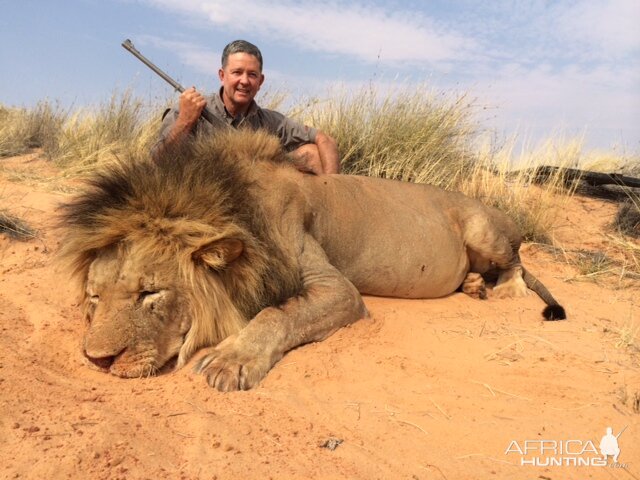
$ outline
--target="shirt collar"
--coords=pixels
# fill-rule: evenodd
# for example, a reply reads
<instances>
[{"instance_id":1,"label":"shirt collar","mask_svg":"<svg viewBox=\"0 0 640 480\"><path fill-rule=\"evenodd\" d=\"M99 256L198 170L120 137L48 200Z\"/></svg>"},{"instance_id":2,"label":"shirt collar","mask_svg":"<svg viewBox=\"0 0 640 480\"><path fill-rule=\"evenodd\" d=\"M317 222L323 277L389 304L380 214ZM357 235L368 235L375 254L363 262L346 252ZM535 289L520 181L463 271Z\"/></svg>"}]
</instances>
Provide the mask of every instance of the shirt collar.
<instances>
[{"instance_id":1,"label":"shirt collar","mask_svg":"<svg viewBox=\"0 0 640 480\"><path fill-rule=\"evenodd\" d=\"M223 87L220 87L217 95L214 95L214 100L215 106L219 113L222 114L229 124L233 123L235 119L227 110L222 99L223 91ZM253 99L250 105L244 118L238 119L238 123L242 123L244 119L256 115L260 108Z\"/></svg>"}]
</instances>

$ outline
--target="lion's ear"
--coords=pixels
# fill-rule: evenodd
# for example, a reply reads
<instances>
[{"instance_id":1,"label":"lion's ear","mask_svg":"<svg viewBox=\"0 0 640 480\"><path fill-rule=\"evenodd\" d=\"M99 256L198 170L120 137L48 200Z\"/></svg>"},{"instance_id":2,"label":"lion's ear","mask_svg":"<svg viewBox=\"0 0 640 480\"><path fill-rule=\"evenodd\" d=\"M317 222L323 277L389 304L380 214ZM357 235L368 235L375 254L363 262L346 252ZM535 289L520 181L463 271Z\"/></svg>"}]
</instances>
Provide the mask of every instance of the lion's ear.
<instances>
[{"instance_id":1,"label":"lion's ear","mask_svg":"<svg viewBox=\"0 0 640 480\"><path fill-rule=\"evenodd\" d=\"M211 268L217 270L221 270L225 268L240 256L244 249L244 245L241 240L233 238L226 238L213 241L198 248L192 255L193 261L202 261Z\"/></svg>"}]
</instances>

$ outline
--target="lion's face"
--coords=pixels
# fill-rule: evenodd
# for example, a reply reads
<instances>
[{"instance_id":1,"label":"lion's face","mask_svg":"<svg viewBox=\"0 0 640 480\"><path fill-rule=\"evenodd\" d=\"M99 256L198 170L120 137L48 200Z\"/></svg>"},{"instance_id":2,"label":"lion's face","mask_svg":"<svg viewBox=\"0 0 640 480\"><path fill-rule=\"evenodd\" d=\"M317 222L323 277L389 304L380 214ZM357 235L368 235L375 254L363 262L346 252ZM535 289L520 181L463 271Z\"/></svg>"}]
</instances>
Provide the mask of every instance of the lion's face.
<instances>
[{"instance_id":1,"label":"lion's face","mask_svg":"<svg viewBox=\"0 0 640 480\"><path fill-rule=\"evenodd\" d=\"M177 277L175 266L161 263L138 252L111 247L100 252L90 266L87 277L85 299L87 326L83 344L84 354L99 369L121 377L139 377L153 374L179 353L191 324L191 320L186 304L183 286Z\"/></svg>"},{"instance_id":2,"label":"lion's face","mask_svg":"<svg viewBox=\"0 0 640 480\"><path fill-rule=\"evenodd\" d=\"M233 130L227 135L216 135L195 144L187 142L184 149L170 150L154 161L136 156L113 162L97 170L82 193L63 207L61 221L66 233L58 259L78 281L87 323L82 345L86 358L101 370L123 377L136 377L154 374L177 355L176 369L184 366L198 350L216 345L245 328L251 318L268 305L281 303L301 289L302 279L288 244L282 247L280 221L273 222L261 200L266 188L257 180L271 177L285 160L279 142L266 133L240 132ZM279 216L285 205L277 194L272 208ZM286 211L299 212L286 203Z\"/></svg>"}]
</instances>

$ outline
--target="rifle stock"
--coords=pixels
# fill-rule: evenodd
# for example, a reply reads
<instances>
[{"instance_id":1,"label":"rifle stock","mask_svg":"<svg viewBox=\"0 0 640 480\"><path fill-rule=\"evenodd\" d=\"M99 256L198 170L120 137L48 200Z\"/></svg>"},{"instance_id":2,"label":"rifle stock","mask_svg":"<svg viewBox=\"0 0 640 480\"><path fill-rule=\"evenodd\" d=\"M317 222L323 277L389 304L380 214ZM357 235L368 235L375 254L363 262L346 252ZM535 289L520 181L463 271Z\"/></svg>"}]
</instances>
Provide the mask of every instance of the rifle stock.
<instances>
[{"instance_id":1,"label":"rifle stock","mask_svg":"<svg viewBox=\"0 0 640 480\"><path fill-rule=\"evenodd\" d=\"M173 87L177 92L181 93L185 91L185 88L154 64L138 51L130 40L126 39L122 44L122 46L158 75ZM228 126L223 121L214 115L207 105L201 113L202 117L211 124L215 126Z\"/></svg>"}]
</instances>

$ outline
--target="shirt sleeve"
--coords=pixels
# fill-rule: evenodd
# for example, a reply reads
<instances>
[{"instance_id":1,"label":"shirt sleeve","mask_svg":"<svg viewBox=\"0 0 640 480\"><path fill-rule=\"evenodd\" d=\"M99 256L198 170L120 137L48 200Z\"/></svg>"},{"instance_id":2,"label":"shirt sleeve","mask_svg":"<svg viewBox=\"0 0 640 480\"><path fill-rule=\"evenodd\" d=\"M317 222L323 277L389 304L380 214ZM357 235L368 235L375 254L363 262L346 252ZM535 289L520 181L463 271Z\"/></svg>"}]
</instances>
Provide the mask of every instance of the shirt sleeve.
<instances>
[{"instance_id":1,"label":"shirt sleeve","mask_svg":"<svg viewBox=\"0 0 640 480\"><path fill-rule=\"evenodd\" d=\"M166 109L162 116L162 122L159 133L158 139L151 149L152 157L159 153L173 128L179 116L179 111L177 107ZM213 129L212 125L201 117L200 117L197 122L192 131L192 134L196 132L200 134L210 134Z\"/></svg>"},{"instance_id":2,"label":"shirt sleeve","mask_svg":"<svg viewBox=\"0 0 640 480\"><path fill-rule=\"evenodd\" d=\"M159 134L156 143L151 147L151 152L154 157L162 148L178 117L178 113L179 113L177 108L169 108L164 111L162 118L162 122Z\"/></svg>"},{"instance_id":3,"label":"shirt sleeve","mask_svg":"<svg viewBox=\"0 0 640 480\"><path fill-rule=\"evenodd\" d=\"M315 128L309 127L289 118L278 112L266 109L262 109L264 126L278 137L286 152L290 152L301 146L306 144L315 143L317 132Z\"/></svg>"}]
</instances>

